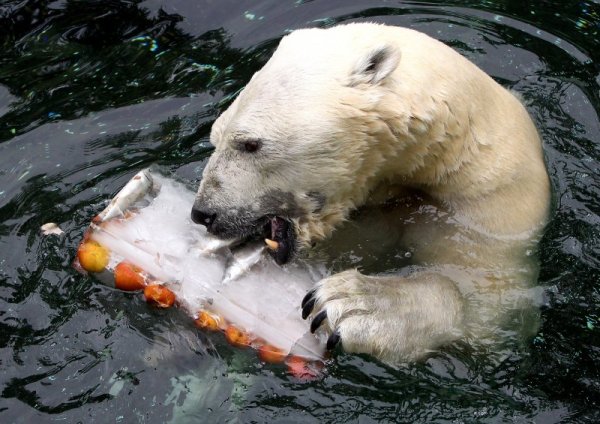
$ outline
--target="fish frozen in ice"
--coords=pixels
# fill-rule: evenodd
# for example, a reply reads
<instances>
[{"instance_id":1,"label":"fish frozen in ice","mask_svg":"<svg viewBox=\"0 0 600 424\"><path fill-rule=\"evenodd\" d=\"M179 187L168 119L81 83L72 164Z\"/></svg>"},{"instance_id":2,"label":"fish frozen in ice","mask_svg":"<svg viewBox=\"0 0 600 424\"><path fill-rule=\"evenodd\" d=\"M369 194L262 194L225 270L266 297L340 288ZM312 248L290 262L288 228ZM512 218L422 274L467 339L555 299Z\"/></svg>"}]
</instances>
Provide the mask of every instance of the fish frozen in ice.
<instances>
[{"instance_id":1,"label":"fish frozen in ice","mask_svg":"<svg viewBox=\"0 0 600 424\"><path fill-rule=\"evenodd\" d=\"M236 279L248 272L248 271L264 257L265 248L263 244L258 245L254 244L236 250L233 252L231 257L227 264L225 275L223 279L223 283L227 283Z\"/></svg>"},{"instance_id":2,"label":"fish frozen in ice","mask_svg":"<svg viewBox=\"0 0 600 424\"><path fill-rule=\"evenodd\" d=\"M95 221L98 222L102 222L118 216L122 216L126 210L130 208L132 204L149 192L153 185L153 180L148 169L144 169L136 174L118 193L111 201L107 208L104 209L98 216Z\"/></svg>"}]
</instances>

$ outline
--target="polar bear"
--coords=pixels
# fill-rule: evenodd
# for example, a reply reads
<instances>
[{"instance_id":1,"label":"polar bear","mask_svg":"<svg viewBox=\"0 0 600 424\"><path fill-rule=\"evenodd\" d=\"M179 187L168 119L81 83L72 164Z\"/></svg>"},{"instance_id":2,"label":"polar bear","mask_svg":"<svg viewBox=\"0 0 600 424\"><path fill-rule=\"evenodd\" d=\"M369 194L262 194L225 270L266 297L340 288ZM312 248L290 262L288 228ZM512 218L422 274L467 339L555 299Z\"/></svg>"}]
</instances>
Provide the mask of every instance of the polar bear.
<instances>
[{"instance_id":1,"label":"polar bear","mask_svg":"<svg viewBox=\"0 0 600 424\"><path fill-rule=\"evenodd\" d=\"M426 35L410 29L367 23L355 23L324 29L301 29L284 37L268 63L256 73L227 110L213 124L210 139L216 149L207 163L192 211L192 219L222 238L268 237L276 261L281 264L318 241L327 238L355 209L387 205L401 242L411 246L414 264L394 275L365 276L353 268L321 280L301 303L303 318L311 317L311 331L326 331L328 350L340 344L345 351L371 354L390 364L415 360L457 338L478 339L502 331L502 323L515 317L510 315L528 296L530 284L536 277L536 267L531 255L549 214L550 186L538 132L524 107L517 98L453 49Z\"/></svg>"}]
</instances>

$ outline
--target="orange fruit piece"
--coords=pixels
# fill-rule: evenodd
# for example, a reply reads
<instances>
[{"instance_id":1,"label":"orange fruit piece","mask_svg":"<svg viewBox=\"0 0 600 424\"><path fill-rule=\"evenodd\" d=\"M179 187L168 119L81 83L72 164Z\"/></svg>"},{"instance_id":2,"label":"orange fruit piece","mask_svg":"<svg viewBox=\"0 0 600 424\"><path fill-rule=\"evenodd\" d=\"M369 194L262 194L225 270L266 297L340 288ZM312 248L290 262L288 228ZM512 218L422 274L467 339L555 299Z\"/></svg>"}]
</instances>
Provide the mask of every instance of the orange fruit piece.
<instances>
[{"instance_id":1,"label":"orange fruit piece","mask_svg":"<svg viewBox=\"0 0 600 424\"><path fill-rule=\"evenodd\" d=\"M174 304L176 299L175 295L172 291L165 287L161 284L153 284L145 286L144 291L144 296L147 302L152 304L157 307L166 308L170 307Z\"/></svg>"},{"instance_id":2,"label":"orange fruit piece","mask_svg":"<svg viewBox=\"0 0 600 424\"><path fill-rule=\"evenodd\" d=\"M202 329L211 331L215 331L220 329L219 323L220 319L205 311L201 311L195 321L196 326Z\"/></svg>"},{"instance_id":3,"label":"orange fruit piece","mask_svg":"<svg viewBox=\"0 0 600 424\"><path fill-rule=\"evenodd\" d=\"M250 345L250 339L249 335L236 327L230 324L225 331L225 336L228 342L233 345L239 347L245 347Z\"/></svg>"},{"instance_id":4,"label":"orange fruit piece","mask_svg":"<svg viewBox=\"0 0 600 424\"><path fill-rule=\"evenodd\" d=\"M264 344L258 348L258 355L260 360L269 363L279 363L283 362L287 355L284 352L284 351L273 346L268 344Z\"/></svg>"},{"instance_id":5,"label":"orange fruit piece","mask_svg":"<svg viewBox=\"0 0 600 424\"><path fill-rule=\"evenodd\" d=\"M286 363L288 370L294 377L299 379L303 381L312 381L318 379L321 375L321 370L323 366L322 362L310 361L303 358L296 356L291 356L287 358Z\"/></svg>"},{"instance_id":6,"label":"orange fruit piece","mask_svg":"<svg viewBox=\"0 0 600 424\"><path fill-rule=\"evenodd\" d=\"M114 273L115 287L125 291L134 291L143 289L146 284L145 278L141 269L134 265L127 262L121 262L114 268Z\"/></svg>"},{"instance_id":7,"label":"orange fruit piece","mask_svg":"<svg viewBox=\"0 0 600 424\"><path fill-rule=\"evenodd\" d=\"M108 250L97 242L92 240L88 240L80 244L77 254L79 262L83 269L89 272L93 272L97 273L103 271L108 264L110 255Z\"/></svg>"}]
</instances>

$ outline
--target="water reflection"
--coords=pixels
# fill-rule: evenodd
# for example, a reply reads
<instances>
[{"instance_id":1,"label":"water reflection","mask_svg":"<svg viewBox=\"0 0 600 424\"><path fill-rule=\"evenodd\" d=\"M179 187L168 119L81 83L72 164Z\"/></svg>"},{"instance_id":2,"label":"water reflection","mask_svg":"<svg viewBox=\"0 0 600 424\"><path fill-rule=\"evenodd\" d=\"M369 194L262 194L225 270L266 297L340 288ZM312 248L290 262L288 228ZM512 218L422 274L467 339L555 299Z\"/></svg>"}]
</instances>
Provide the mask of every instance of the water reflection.
<instances>
[{"instance_id":1,"label":"water reflection","mask_svg":"<svg viewBox=\"0 0 600 424\"><path fill-rule=\"evenodd\" d=\"M256 61L257 68L262 64L264 46L259 46L259 52L243 51L229 47L230 35L222 28L210 30L194 38L180 30L176 24L183 19L180 15L167 13L161 10L152 17L147 9L128 2L95 2L83 8L78 2L66 2L63 8L53 8L45 2L28 2L26 6L15 10L4 22L8 23L9 35L3 44L4 51L0 56L0 83L6 86L18 99L0 120L0 142L50 121L73 119L91 112L171 96L191 96L207 91L221 99L238 91L256 68L233 67L235 63Z\"/></svg>"}]
</instances>

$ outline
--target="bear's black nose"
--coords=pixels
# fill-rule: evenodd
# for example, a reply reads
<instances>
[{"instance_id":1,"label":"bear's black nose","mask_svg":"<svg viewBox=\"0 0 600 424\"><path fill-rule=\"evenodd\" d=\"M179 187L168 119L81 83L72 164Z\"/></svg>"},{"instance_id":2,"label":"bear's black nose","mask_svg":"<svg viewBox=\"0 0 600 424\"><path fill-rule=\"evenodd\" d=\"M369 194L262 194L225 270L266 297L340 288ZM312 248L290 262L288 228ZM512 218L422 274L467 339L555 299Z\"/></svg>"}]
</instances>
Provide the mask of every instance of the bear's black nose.
<instances>
[{"instance_id":1,"label":"bear's black nose","mask_svg":"<svg viewBox=\"0 0 600 424\"><path fill-rule=\"evenodd\" d=\"M215 221L216 217L216 213L211 213L198 209L194 207L191 212L191 218L194 223L198 224L202 224L208 228Z\"/></svg>"}]
</instances>

